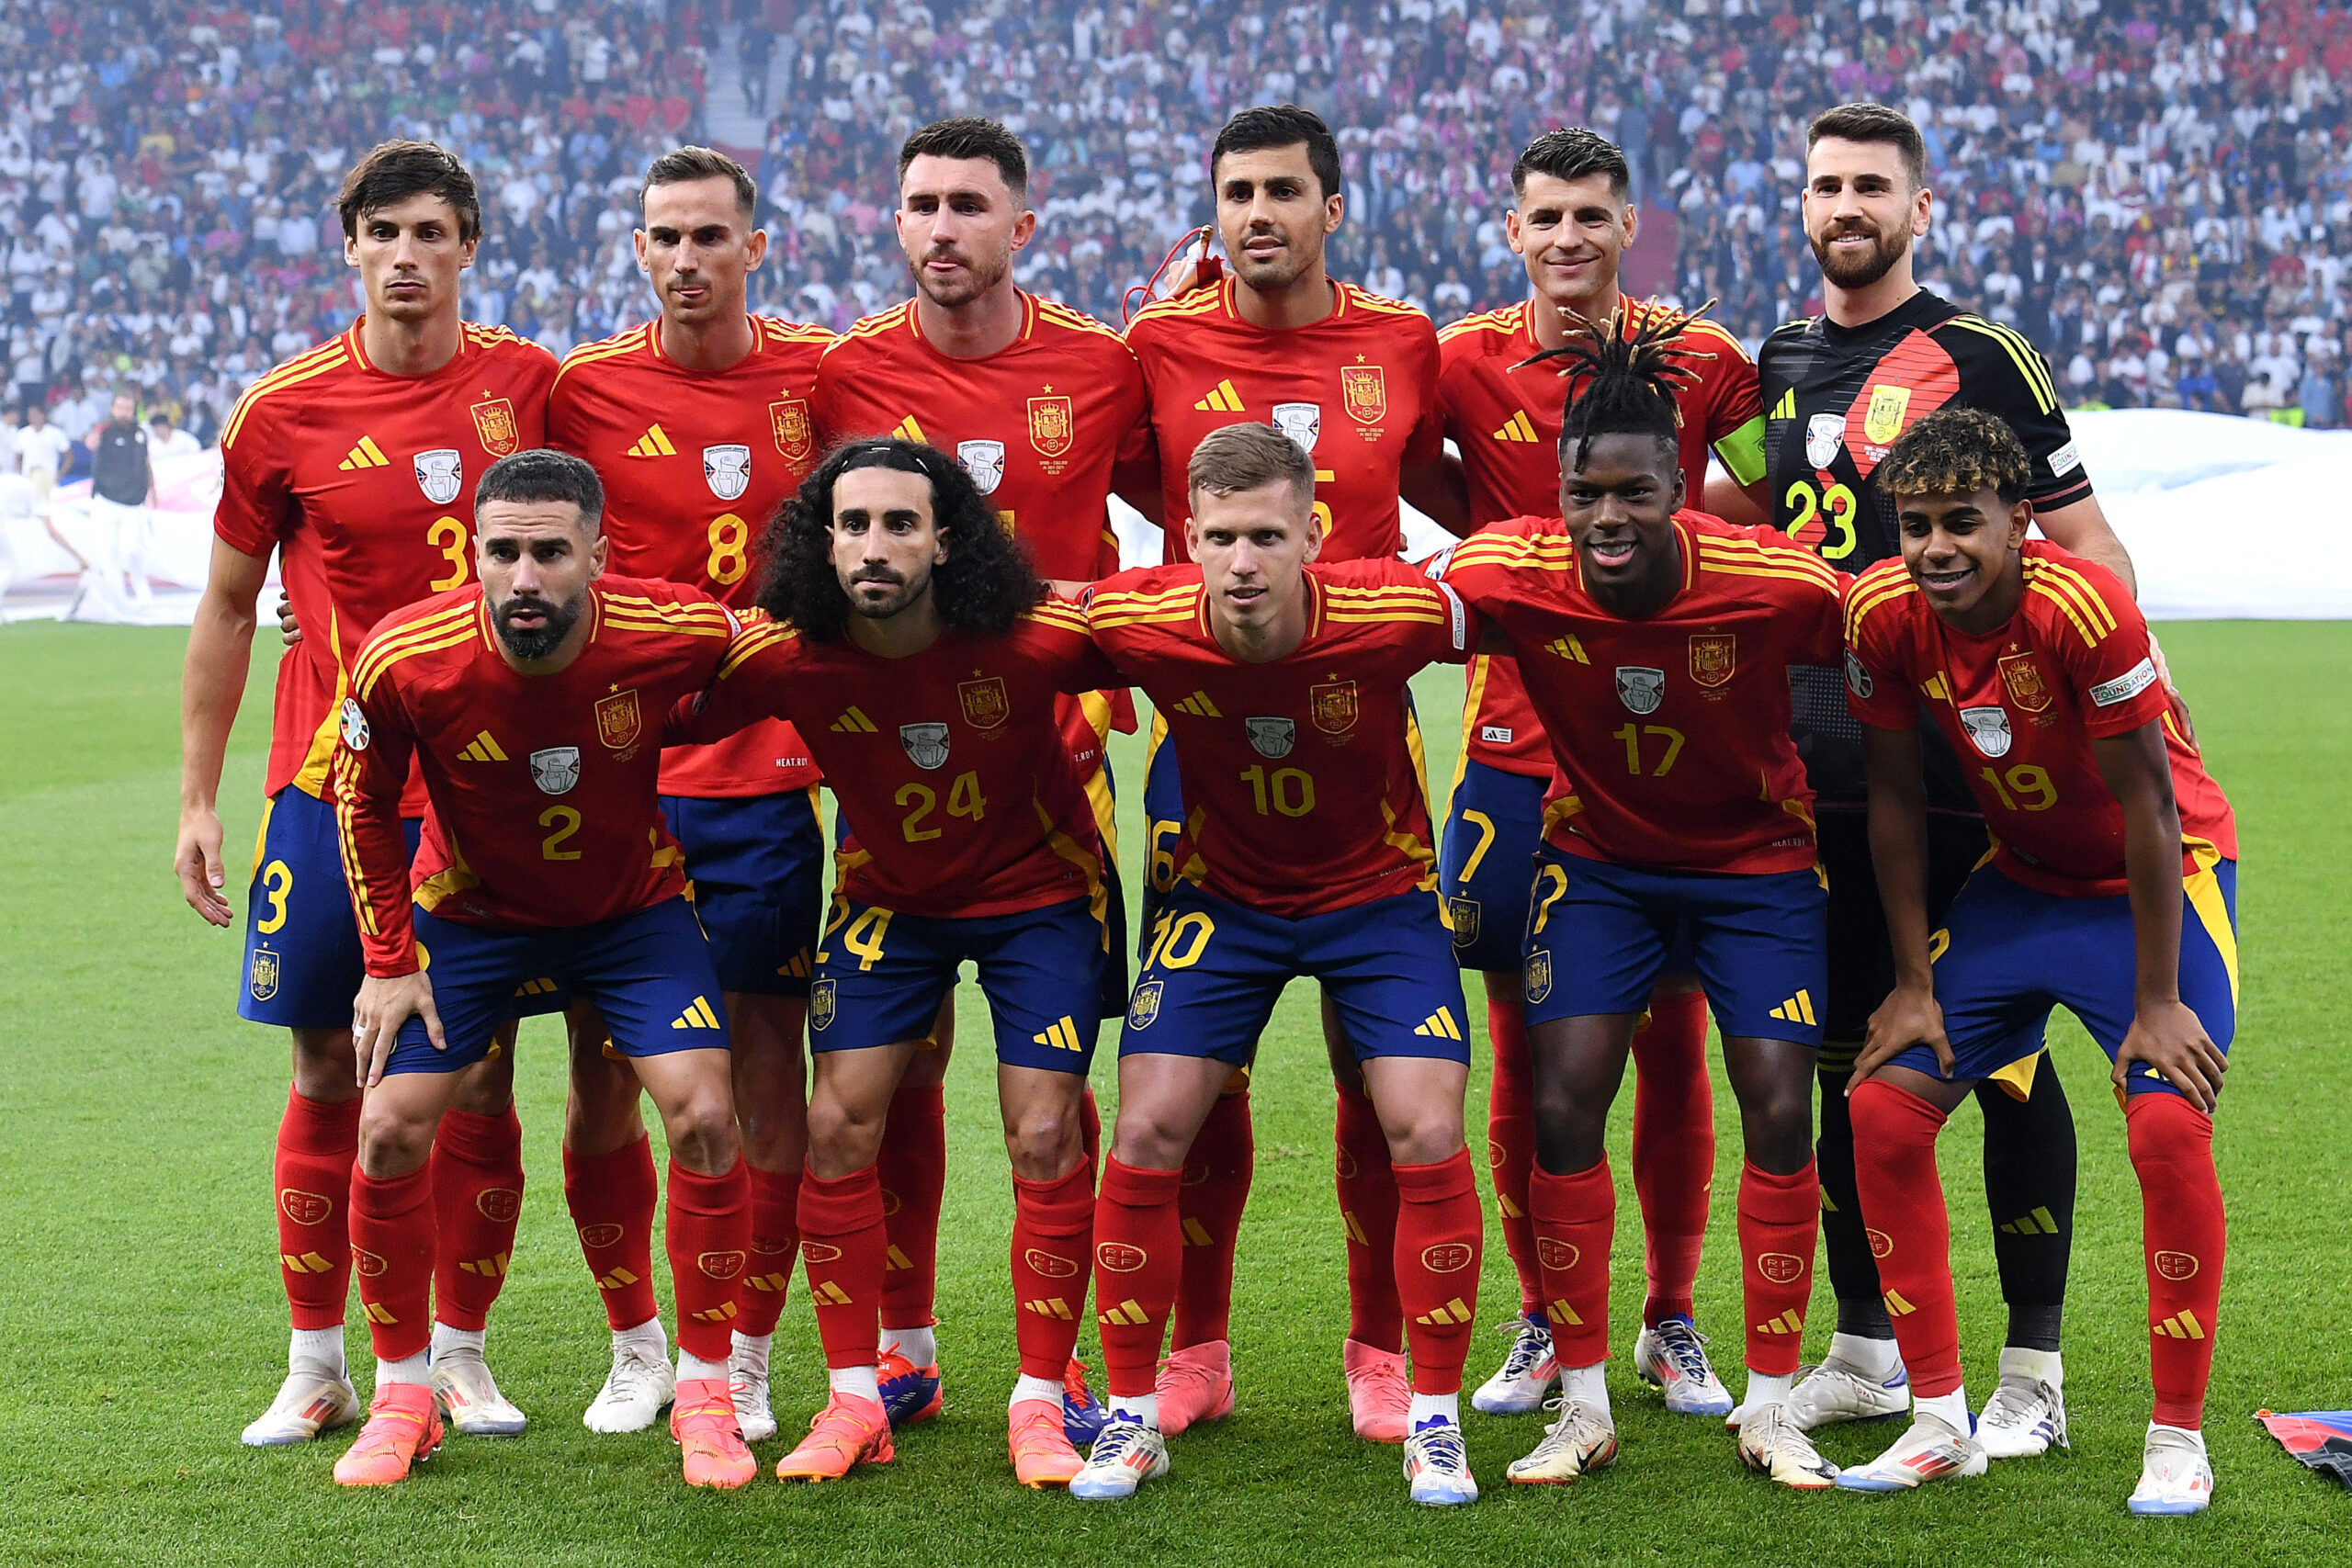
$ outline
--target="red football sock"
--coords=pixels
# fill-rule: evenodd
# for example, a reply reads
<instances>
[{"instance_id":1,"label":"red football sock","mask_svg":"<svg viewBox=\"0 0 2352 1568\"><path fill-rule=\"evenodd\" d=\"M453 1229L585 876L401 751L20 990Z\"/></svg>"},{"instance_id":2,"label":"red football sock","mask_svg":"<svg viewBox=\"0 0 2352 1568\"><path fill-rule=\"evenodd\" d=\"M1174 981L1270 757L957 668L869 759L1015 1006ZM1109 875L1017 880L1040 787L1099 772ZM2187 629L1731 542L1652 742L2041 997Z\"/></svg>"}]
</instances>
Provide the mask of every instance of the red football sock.
<instances>
[{"instance_id":1,"label":"red football sock","mask_svg":"<svg viewBox=\"0 0 2352 1568\"><path fill-rule=\"evenodd\" d=\"M876 1167L887 1227L887 1269L879 1298L879 1324L889 1328L926 1327L933 1325L937 1258L937 1235L944 1198L946 1154L943 1087L935 1085L901 1086L890 1100Z\"/></svg>"},{"instance_id":2,"label":"red football sock","mask_svg":"<svg viewBox=\"0 0 2352 1568\"><path fill-rule=\"evenodd\" d=\"M430 1299L433 1282L436 1224L428 1164L402 1176L378 1179L355 1168L351 1175L349 1224L351 1251L375 1354L381 1360L401 1360L425 1352L431 1342Z\"/></svg>"},{"instance_id":3,"label":"red football sock","mask_svg":"<svg viewBox=\"0 0 2352 1568\"><path fill-rule=\"evenodd\" d=\"M799 1190L798 1224L812 1305L829 1368L876 1366L879 1334L878 1305L882 1294L888 1245L883 1198L876 1167L870 1166L841 1179L826 1180L806 1172Z\"/></svg>"},{"instance_id":4,"label":"red football sock","mask_svg":"<svg viewBox=\"0 0 2352 1568\"><path fill-rule=\"evenodd\" d=\"M1254 1138L1247 1090L1216 1100L1187 1154L1178 1201L1182 1247L1170 1345L1174 1349L1228 1339L1235 1248L1254 1172Z\"/></svg>"},{"instance_id":5,"label":"red football sock","mask_svg":"<svg viewBox=\"0 0 2352 1568\"><path fill-rule=\"evenodd\" d=\"M356 1161L361 1099L333 1102L308 1100L290 1089L275 1145L273 1173L282 1276L295 1329L318 1331L343 1325L351 1270L348 1202Z\"/></svg>"},{"instance_id":6,"label":"red football sock","mask_svg":"<svg viewBox=\"0 0 2352 1568\"><path fill-rule=\"evenodd\" d=\"M1345 1238L1351 1318L1349 1338L1391 1353L1402 1350L1405 1332L1398 1263L1399 1185L1391 1167L1386 1140L1373 1102L1362 1089L1335 1083L1338 1102L1335 1120L1336 1184Z\"/></svg>"},{"instance_id":7,"label":"red football sock","mask_svg":"<svg viewBox=\"0 0 2352 1568\"><path fill-rule=\"evenodd\" d=\"M1820 1212L1820 1189L1814 1162L1810 1158L1799 1172L1776 1176L1744 1161L1737 1199L1737 1231L1743 1267L1743 1302L1747 1316L1746 1365L1750 1371L1769 1376L1793 1375L1799 1364L1803 1327L1809 1302Z\"/></svg>"},{"instance_id":8,"label":"red football sock","mask_svg":"<svg viewBox=\"0 0 2352 1568\"><path fill-rule=\"evenodd\" d=\"M773 1335L786 1300L799 1242L797 1213L802 1171L770 1171L747 1165L750 1186L751 1221L750 1260L737 1301L739 1311L736 1331L754 1338Z\"/></svg>"},{"instance_id":9,"label":"red football sock","mask_svg":"<svg viewBox=\"0 0 2352 1568\"><path fill-rule=\"evenodd\" d=\"M1032 1180L1014 1176L1015 1216L1011 1246L1011 1272L1016 1303L1016 1337L1022 1374L1059 1381L1071 1359L1086 1299L1095 1207L1091 1168L1082 1161L1058 1180Z\"/></svg>"},{"instance_id":10,"label":"red football sock","mask_svg":"<svg viewBox=\"0 0 2352 1568\"><path fill-rule=\"evenodd\" d=\"M1532 1316L1542 1313L1542 1277L1535 1259L1535 1235L1528 1210L1530 1176L1534 1168L1532 1064L1521 1001L1514 989L1488 991L1487 1014L1494 1055L1488 1122L1488 1158L1503 1237L1519 1280L1521 1316Z\"/></svg>"},{"instance_id":11,"label":"red football sock","mask_svg":"<svg viewBox=\"0 0 2352 1568\"><path fill-rule=\"evenodd\" d=\"M1856 1088L1848 1101L1852 1124L1857 1183L1885 1303L1915 1396L1934 1398L1952 1392L1963 1382L1956 1320L1955 1290L1950 1268L1950 1223L1936 1158L1936 1140L1948 1117L1924 1100L1874 1078Z\"/></svg>"},{"instance_id":12,"label":"red football sock","mask_svg":"<svg viewBox=\"0 0 2352 1568\"><path fill-rule=\"evenodd\" d=\"M658 1186L649 1137L641 1136L622 1148L599 1155L579 1155L567 1146L563 1152L566 1202L589 1268L603 1297L609 1326L616 1331L634 1327L657 1317L659 1311L652 1282L651 1244Z\"/></svg>"},{"instance_id":13,"label":"red football sock","mask_svg":"<svg viewBox=\"0 0 2352 1568\"><path fill-rule=\"evenodd\" d=\"M1458 1393L1474 1326L1482 1249L1482 1212L1477 1200L1476 1170L1465 1149L1438 1163L1393 1166L1398 1200L1392 1257L1395 1288L1410 1317L1411 1374L1414 1393L1438 1395Z\"/></svg>"},{"instance_id":14,"label":"red football sock","mask_svg":"<svg viewBox=\"0 0 2352 1568\"><path fill-rule=\"evenodd\" d=\"M1094 1093L1091 1086L1082 1090L1080 1131L1083 1156L1091 1183L1101 1168L1102 1122Z\"/></svg>"},{"instance_id":15,"label":"red football sock","mask_svg":"<svg viewBox=\"0 0 2352 1568\"><path fill-rule=\"evenodd\" d=\"M751 1235L750 1190L746 1163L739 1156L729 1170L718 1176L696 1172L672 1159L667 1171L665 1246L671 1266L677 1314L677 1344L684 1351L708 1360L727 1361L738 1310L734 1298L748 1260Z\"/></svg>"},{"instance_id":16,"label":"red football sock","mask_svg":"<svg viewBox=\"0 0 2352 1568\"><path fill-rule=\"evenodd\" d=\"M1550 1325L1558 1366L1587 1367L1608 1359L1609 1278L1615 1222L1616 1198L1611 1169L1606 1157L1585 1171L1559 1177L1537 1168L1531 1173L1530 1203L1546 1317Z\"/></svg>"},{"instance_id":17,"label":"red football sock","mask_svg":"<svg viewBox=\"0 0 2352 1568\"><path fill-rule=\"evenodd\" d=\"M2223 1201L2211 1156L2211 1118L2174 1093L2154 1092L2129 1096L2125 1108L2130 1155L2139 1178L2143 1203L2143 1244L2149 1289L2154 1422L2196 1431L2201 1427L2227 1241Z\"/></svg>"},{"instance_id":18,"label":"red football sock","mask_svg":"<svg viewBox=\"0 0 2352 1568\"><path fill-rule=\"evenodd\" d=\"M1707 1222L1715 1150L1712 1092L1706 1061L1708 1007L1703 992L1652 996L1647 1021L1632 1043L1636 1077L1632 1140L1632 1174L1644 1231L1647 1289L1644 1323L1654 1325L1667 1314L1690 1314Z\"/></svg>"},{"instance_id":19,"label":"red football sock","mask_svg":"<svg viewBox=\"0 0 2352 1568\"><path fill-rule=\"evenodd\" d=\"M519 1121L511 1103L501 1115L488 1116L453 1109L446 1112L436 1134L430 1160L437 1226L435 1309L436 1320L457 1329L480 1332L503 1284L517 1233L525 1179Z\"/></svg>"},{"instance_id":20,"label":"red football sock","mask_svg":"<svg viewBox=\"0 0 2352 1568\"><path fill-rule=\"evenodd\" d=\"M1179 1205L1183 1172L1135 1169L1112 1157L1106 1163L1093 1224L1097 1307L1109 1392L1114 1398L1153 1393L1162 1337L1186 1262Z\"/></svg>"}]
</instances>

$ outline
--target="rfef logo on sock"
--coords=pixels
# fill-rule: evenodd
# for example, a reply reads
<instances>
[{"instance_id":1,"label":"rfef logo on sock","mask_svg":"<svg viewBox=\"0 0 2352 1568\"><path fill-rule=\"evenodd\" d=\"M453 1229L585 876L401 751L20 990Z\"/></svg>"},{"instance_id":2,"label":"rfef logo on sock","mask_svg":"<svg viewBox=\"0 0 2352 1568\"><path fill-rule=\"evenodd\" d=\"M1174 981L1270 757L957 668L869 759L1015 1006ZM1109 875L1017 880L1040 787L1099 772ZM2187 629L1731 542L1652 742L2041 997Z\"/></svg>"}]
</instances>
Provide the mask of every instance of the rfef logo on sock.
<instances>
[{"instance_id":1,"label":"rfef logo on sock","mask_svg":"<svg viewBox=\"0 0 2352 1568\"><path fill-rule=\"evenodd\" d=\"M1474 1256L1474 1249L1465 1243L1436 1244L1423 1249L1420 1256L1423 1265L1434 1272L1446 1273L1457 1271L1468 1266Z\"/></svg>"}]
</instances>

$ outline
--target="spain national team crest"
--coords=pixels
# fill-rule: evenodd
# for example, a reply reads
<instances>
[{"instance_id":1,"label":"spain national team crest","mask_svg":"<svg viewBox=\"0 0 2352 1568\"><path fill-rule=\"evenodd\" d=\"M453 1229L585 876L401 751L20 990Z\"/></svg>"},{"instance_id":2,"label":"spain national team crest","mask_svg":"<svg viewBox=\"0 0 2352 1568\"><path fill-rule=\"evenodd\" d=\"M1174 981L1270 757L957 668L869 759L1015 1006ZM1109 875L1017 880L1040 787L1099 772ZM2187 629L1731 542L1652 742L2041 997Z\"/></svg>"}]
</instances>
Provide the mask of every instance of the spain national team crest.
<instances>
[{"instance_id":1,"label":"spain national team crest","mask_svg":"<svg viewBox=\"0 0 2352 1568\"><path fill-rule=\"evenodd\" d=\"M1634 715L1645 716L1657 712L1662 701L1665 674L1662 670L1646 667L1616 667L1614 685L1623 705Z\"/></svg>"},{"instance_id":2,"label":"spain national team crest","mask_svg":"<svg viewBox=\"0 0 2352 1568\"><path fill-rule=\"evenodd\" d=\"M2013 735L2007 711L1999 705L1960 708L1959 716L1965 732L1979 752L1989 758L1998 758L2007 754L2013 744Z\"/></svg>"},{"instance_id":3,"label":"spain national team crest","mask_svg":"<svg viewBox=\"0 0 2352 1568\"><path fill-rule=\"evenodd\" d=\"M1253 749L1259 755L1277 761L1289 755L1295 744L1295 721L1288 717L1245 716L1245 731Z\"/></svg>"},{"instance_id":4,"label":"spain national team crest","mask_svg":"<svg viewBox=\"0 0 2352 1568\"><path fill-rule=\"evenodd\" d=\"M1457 948L1469 948L1476 943L1479 932L1481 907L1477 900L1460 897L1449 897L1446 902L1446 912L1452 934L1452 944Z\"/></svg>"},{"instance_id":5,"label":"spain national team crest","mask_svg":"<svg viewBox=\"0 0 2352 1568\"><path fill-rule=\"evenodd\" d=\"M740 1274L747 1258L746 1252L740 1250L729 1249L719 1251L707 1251L697 1255L696 1262L699 1271L708 1278L719 1280L730 1280Z\"/></svg>"},{"instance_id":6,"label":"spain national team crest","mask_svg":"<svg viewBox=\"0 0 2352 1568\"><path fill-rule=\"evenodd\" d=\"M256 1001L267 1001L276 995L280 980L280 954L266 946L260 946L253 953L249 967L248 985L249 992Z\"/></svg>"},{"instance_id":7,"label":"spain national team crest","mask_svg":"<svg viewBox=\"0 0 2352 1568\"><path fill-rule=\"evenodd\" d=\"M609 750L621 750L634 745L641 731L641 713L637 692L633 689L605 696L595 703L594 708L599 739Z\"/></svg>"},{"instance_id":8,"label":"spain national team crest","mask_svg":"<svg viewBox=\"0 0 2352 1568\"><path fill-rule=\"evenodd\" d=\"M1358 721L1359 710L1356 684L1351 679L1317 684L1309 688L1311 719L1317 728L1328 734L1340 735L1350 731Z\"/></svg>"},{"instance_id":9,"label":"spain national team crest","mask_svg":"<svg viewBox=\"0 0 2352 1568\"><path fill-rule=\"evenodd\" d=\"M1689 640L1689 660L1690 679L1702 688L1718 688L1729 682L1736 672L1736 636L1732 634L1693 634Z\"/></svg>"},{"instance_id":10,"label":"spain national team crest","mask_svg":"<svg viewBox=\"0 0 2352 1568\"><path fill-rule=\"evenodd\" d=\"M332 1201L324 1195L288 1187L278 1190L279 1210L293 1223L304 1226L313 1226L322 1223L334 1212Z\"/></svg>"},{"instance_id":11,"label":"spain national team crest","mask_svg":"<svg viewBox=\"0 0 2352 1568\"><path fill-rule=\"evenodd\" d=\"M959 683L957 687L963 717L976 729L989 730L1001 727L1009 717L1011 708L1002 677L987 677Z\"/></svg>"},{"instance_id":12,"label":"spain national team crest","mask_svg":"<svg viewBox=\"0 0 2352 1568\"><path fill-rule=\"evenodd\" d=\"M1126 1027L1136 1030L1148 1029L1158 1017L1161 1002L1162 982L1153 979L1139 986L1132 998L1126 1019Z\"/></svg>"},{"instance_id":13,"label":"spain national team crest","mask_svg":"<svg viewBox=\"0 0 2352 1568\"><path fill-rule=\"evenodd\" d=\"M1529 954L1524 972L1524 998L1529 1003L1540 1003L1547 998L1552 988L1553 979L1551 953L1546 950L1536 950Z\"/></svg>"},{"instance_id":14,"label":"spain national team crest","mask_svg":"<svg viewBox=\"0 0 2352 1568\"><path fill-rule=\"evenodd\" d=\"M804 464L814 453L814 433L805 400L787 398L768 404L773 436L778 452L788 463Z\"/></svg>"},{"instance_id":15,"label":"spain national team crest","mask_svg":"<svg viewBox=\"0 0 2352 1568\"><path fill-rule=\"evenodd\" d=\"M809 1019L812 1029L818 1031L827 1030L835 1018L835 981L830 978L819 978L811 984L809 1000Z\"/></svg>"},{"instance_id":16,"label":"spain national team crest","mask_svg":"<svg viewBox=\"0 0 2352 1568\"><path fill-rule=\"evenodd\" d=\"M1875 446L1890 445L1902 432L1912 390L1906 387L1878 384L1871 387L1870 400L1865 413L1863 432L1866 438Z\"/></svg>"},{"instance_id":17,"label":"spain national team crest","mask_svg":"<svg viewBox=\"0 0 2352 1568\"><path fill-rule=\"evenodd\" d=\"M949 754L949 726L944 722L920 722L900 726L899 731L904 750L916 765L927 771L935 770L944 765Z\"/></svg>"},{"instance_id":18,"label":"spain national team crest","mask_svg":"<svg viewBox=\"0 0 2352 1568\"><path fill-rule=\"evenodd\" d=\"M1046 458L1057 458L1069 451L1074 442L1074 404L1067 395L1047 395L1027 399L1029 438L1034 448Z\"/></svg>"},{"instance_id":19,"label":"spain national team crest","mask_svg":"<svg viewBox=\"0 0 2352 1568\"><path fill-rule=\"evenodd\" d=\"M982 496L990 495L1001 484L1005 473L1005 446L1002 442L989 440L970 440L957 443L956 458Z\"/></svg>"},{"instance_id":20,"label":"spain national team crest","mask_svg":"<svg viewBox=\"0 0 2352 1568\"><path fill-rule=\"evenodd\" d=\"M1274 427L1310 455L1314 452L1320 433L1320 405L1313 402L1283 402L1273 405L1271 412Z\"/></svg>"},{"instance_id":21,"label":"spain national team crest","mask_svg":"<svg viewBox=\"0 0 2352 1568\"><path fill-rule=\"evenodd\" d=\"M578 784L581 769L581 750L575 746L545 749L532 752L527 760L535 784L545 794L557 796L567 793Z\"/></svg>"},{"instance_id":22,"label":"spain national team crest","mask_svg":"<svg viewBox=\"0 0 2352 1568\"><path fill-rule=\"evenodd\" d=\"M2033 654L2027 652L2004 656L1998 661L1998 669L2010 701L2028 713L2041 713L2051 707L2052 697Z\"/></svg>"},{"instance_id":23,"label":"spain national team crest","mask_svg":"<svg viewBox=\"0 0 2352 1568\"><path fill-rule=\"evenodd\" d=\"M1378 423L1385 417L1387 406L1384 368L1376 366L1341 367L1340 373L1344 406L1351 418L1363 424Z\"/></svg>"},{"instance_id":24,"label":"spain national team crest","mask_svg":"<svg viewBox=\"0 0 2352 1568\"><path fill-rule=\"evenodd\" d=\"M455 500L463 487L463 468L461 454L455 448L440 448L413 454L413 472L422 492L434 505L447 505Z\"/></svg>"},{"instance_id":25,"label":"spain national team crest","mask_svg":"<svg viewBox=\"0 0 2352 1568\"><path fill-rule=\"evenodd\" d=\"M470 410L481 444L486 452L495 457L511 455L519 449L519 431L511 401L500 397L474 405Z\"/></svg>"},{"instance_id":26,"label":"spain national team crest","mask_svg":"<svg viewBox=\"0 0 2352 1568\"><path fill-rule=\"evenodd\" d=\"M751 477L751 449L747 445L729 444L706 446L702 452L706 479L714 495L723 502L732 502L742 496L748 488Z\"/></svg>"}]
</instances>

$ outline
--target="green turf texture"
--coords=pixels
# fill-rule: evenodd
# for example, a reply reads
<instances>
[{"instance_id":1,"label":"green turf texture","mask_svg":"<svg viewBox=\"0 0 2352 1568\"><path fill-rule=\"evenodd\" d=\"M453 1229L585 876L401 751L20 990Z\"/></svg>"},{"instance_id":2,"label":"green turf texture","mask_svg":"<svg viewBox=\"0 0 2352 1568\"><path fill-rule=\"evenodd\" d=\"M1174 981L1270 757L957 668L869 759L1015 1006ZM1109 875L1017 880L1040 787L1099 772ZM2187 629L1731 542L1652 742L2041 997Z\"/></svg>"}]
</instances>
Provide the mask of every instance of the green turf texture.
<instances>
[{"instance_id":1,"label":"green turf texture","mask_svg":"<svg viewBox=\"0 0 2352 1568\"><path fill-rule=\"evenodd\" d=\"M1621 1186L1612 1391L1624 1449L1616 1471L1563 1489L1510 1487L1503 1466L1538 1440L1541 1421L1468 1416L1469 1448L1487 1496L1472 1509L1419 1511L1405 1503L1396 1452L1350 1437L1339 1366L1346 1296L1330 1172L1330 1093L1308 987L1285 996L1256 1079L1258 1171L1237 1274L1238 1415L1178 1441L1173 1474L1119 1508L1022 1491L1008 1473L1001 1413L1015 1365L1004 1255L1012 1210L985 1052L963 1049L950 1076L951 1162L939 1292L946 1412L905 1438L896 1462L825 1487L689 1494L665 1432L594 1438L577 1419L605 1370L606 1332L560 1201L561 1050L547 1021L526 1031L517 1073L530 1184L512 1277L492 1322L492 1364L534 1424L519 1440L453 1438L412 1482L384 1493L340 1494L328 1478L344 1437L283 1451L237 1446L282 1377L287 1320L272 1247L268 1151L287 1084L283 1036L234 1018L239 937L203 926L183 905L169 870L175 809L178 632L34 625L0 628L0 1561L12 1563L1270 1562L1921 1562L2342 1561L2352 1496L2296 1466L2248 1420L2253 1410L2352 1404L2343 1284L2352 1256L2340 1186L2352 1164L2343 964L2352 943L2343 817L2352 764L2352 625L2167 626L2162 636L2243 832L2244 1010L2217 1143L2233 1238L2208 1428L2220 1484L2211 1514L2187 1522L2126 1517L2149 1398L2138 1198L2099 1053L2068 1020L2054 1046L2082 1127L2082 1193L2065 1344L2075 1450L1906 1496L1792 1495L1744 1473L1716 1422L1668 1416L1623 1364L1639 1306L1639 1231L1625 1174L1630 1085L1613 1118ZM1963 1109L1943 1147L1973 1396L1988 1393L2001 1323L1974 1150L1977 1119ZM1718 1195L1697 1300L1725 1381L1740 1388L1735 1235L1737 1126L1718 1071ZM223 786L231 890L241 917L258 807L269 686L266 655L257 668ZM777 1338L779 1440L759 1447L769 1464L807 1423L823 1386L812 1321L797 1292ZM1472 1382L1492 1371L1516 1295L1498 1233L1490 1230ZM1435 791L1449 785L1461 676L1446 670L1421 678ZM1115 746L1129 862L1138 843L1139 745ZM1824 1433L1830 1458L1857 1463L1895 1435L1883 1425ZM1472 1124L1483 1122L1487 1047L1476 982ZM1807 1354L1820 1355L1832 1312L1820 1274ZM1094 1080L1111 1108L1114 1032L1106 1029ZM356 1325L348 1339L365 1393L370 1359Z\"/></svg>"}]
</instances>

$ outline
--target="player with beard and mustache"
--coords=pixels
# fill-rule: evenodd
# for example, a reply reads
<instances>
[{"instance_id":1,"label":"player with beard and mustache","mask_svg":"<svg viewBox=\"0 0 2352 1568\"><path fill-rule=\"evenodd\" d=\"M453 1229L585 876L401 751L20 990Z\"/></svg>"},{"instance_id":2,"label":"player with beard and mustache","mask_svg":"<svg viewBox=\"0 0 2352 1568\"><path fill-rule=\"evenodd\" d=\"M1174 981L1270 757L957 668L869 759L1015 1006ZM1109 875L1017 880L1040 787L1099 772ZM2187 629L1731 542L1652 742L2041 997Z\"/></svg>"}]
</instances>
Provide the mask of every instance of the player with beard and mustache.
<instances>
[{"instance_id":1,"label":"player with beard and mustache","mask_svg":"<svg viewBox=\"0 0 2352 1568\"><path fill-rule=\"evenodd\" d=\"M1968 313L1915 281L1913 247L1931 225L1924 143L1912 121L1884 106L1860 102L1829 109L1811 123L1802 220L1822 272L1825 313L1775 331L1758 355L1772 522L1839 570L1855 573L1901 553L1894 501L1875 482L1875 471L1903 431L1939 407L1983 408L2009 423L2032 459L2026 494L2047 537L2134 584L2130 558L2103 519L2041 355L2015 331ZM1856 1190L1846 1086L1871 1014L1894 987L1894 968L1868 846L1862 739L1834 671L1795 670L1794 733L1816 797L1819 844L1830 887L1828 984L1820 1072L1823 1105L1818 1149L1825 1243L1839 1317L1828 1357L1797 1385L1789 1410L1801 1428L1901 1412L1910 1397ZM2046 1054L2033 1053L1981 1083L1986 1187L2009 1325L1999 1385L1981 1417L1987 1449L1996 1458L2038 1454L2066 1439L2058 1342L2075 1197L2075 1134L2070 1107ZM1988 847L1983 820L1949 746L1923 725L1928 796L1928 912L1936 921Z\"/></svg>"}]
</instances>

